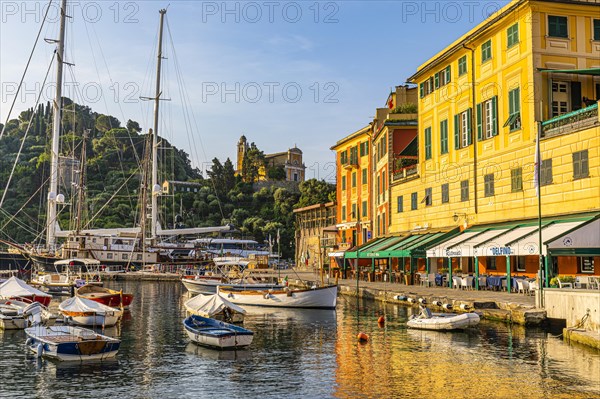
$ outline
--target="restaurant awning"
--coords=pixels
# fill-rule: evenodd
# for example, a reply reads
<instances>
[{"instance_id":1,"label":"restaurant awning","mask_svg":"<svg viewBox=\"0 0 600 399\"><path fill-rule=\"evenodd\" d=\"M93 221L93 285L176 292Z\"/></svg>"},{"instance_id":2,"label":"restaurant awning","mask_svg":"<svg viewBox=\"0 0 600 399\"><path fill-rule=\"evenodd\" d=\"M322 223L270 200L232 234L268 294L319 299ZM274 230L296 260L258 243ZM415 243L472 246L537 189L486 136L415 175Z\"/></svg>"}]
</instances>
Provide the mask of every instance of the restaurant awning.
<instances>
[{"instance_id":1,"label":"restaurant awning","mask_svg":"<svg viewBox=\"0 0 600 399\"><path fill-rule=\"evenodd\" d=\"M522 222L483 226L478 226L465 230L459 235L442 242L435 246L428 246L427 257L453 257L512 256L539 255L539 232L537 220L528 220ZM542 221L542 243L548 243L587 223L592 219L597 218L594 214L585 216L577 216L566 218L546 219ZM542 254L546 256L547 246L542 245Z\"/></svg>"},{"instance_id":2,"label":"restaurant awning","mask_svg":"<svg viewBox=\"0 0 600 399\"><path fill-rule=\"evenodd\" d=\"M381 258L414 257L425 257L425 245L430 245L453 236L458 233L458 229L454 229L450 231L422 232L408 232L401 235L385 238L373 243L369 243L353 252L346 251L345 258Z\"/></svg>"},{"instance_id":3,"label":"restaurant awning","mask_svg":"<svg viewBox=\"0 0 600 399\"><path fill-rule=\"evenodd\" d=\"M600 216L574 228L566 232L562 235L554 238L545 242L551 256L600 256Z\"/></svg>"},{"instance_id":4,"label":"restaurant awning","mask_svg":"<svg viewBox=\"0 0 600 399\"><path fill-rule=\"evenodd\" d=\"M543 72L559 73L563 73L583 75L600 76L600 68L575 69L556 69L542 68L538 68L538 71Z\"/></svg>"}]
</instances>

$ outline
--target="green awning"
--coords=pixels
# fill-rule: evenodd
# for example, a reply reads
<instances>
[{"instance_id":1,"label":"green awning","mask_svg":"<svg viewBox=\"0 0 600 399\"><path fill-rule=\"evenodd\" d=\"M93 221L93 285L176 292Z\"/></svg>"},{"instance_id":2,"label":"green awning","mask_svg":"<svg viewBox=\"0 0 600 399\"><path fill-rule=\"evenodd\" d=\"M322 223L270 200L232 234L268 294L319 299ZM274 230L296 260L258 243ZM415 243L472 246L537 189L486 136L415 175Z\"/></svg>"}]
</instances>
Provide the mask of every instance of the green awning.
<instances>
[{"instance_id":1,"label":"green awning","mask_svg":"<svg viewBox=\"0 0 600 399\"><path fill-rule=\"evenodd\" d=\"M563 73L583 75L600 76L600 68L577 69L554 69L542 68L538 68L538 71L543 72Z\"/></svg>"},{"instance_id":2,"label":"green awning","mask_svg":"<svg viewBox=\"0 0 600 399\"><path fill-rule=\"evenodd\" d=\"M410 257L423 257L425 254L425 247L441 240L444 240L458 233L458 229L447 232L413 233L390 237L359 249L356 251L344 253L346 258L354 259L358 257L362 259Z\"/></svg>"}]
</instances>

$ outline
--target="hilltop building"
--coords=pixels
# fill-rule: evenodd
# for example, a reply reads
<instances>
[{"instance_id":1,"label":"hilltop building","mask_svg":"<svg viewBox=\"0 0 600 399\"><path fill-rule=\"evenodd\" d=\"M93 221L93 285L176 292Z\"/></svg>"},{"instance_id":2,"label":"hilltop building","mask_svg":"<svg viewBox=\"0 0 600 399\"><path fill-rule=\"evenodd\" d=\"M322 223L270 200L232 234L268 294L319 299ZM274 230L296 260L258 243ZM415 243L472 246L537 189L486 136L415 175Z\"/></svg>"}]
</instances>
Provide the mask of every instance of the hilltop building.
<instances>
[{"instance_id":1,"label":"hilltop building","mask_svg":"<svg viewBox=\"0 0 600 399\"><path fill-rule=\"evenodd\" d=\"M271 154L265 154L265 165L259 171L259 180L268 180L267 171L271 168L282 168L285 175L284 181L301 182L305 180L305 166L303 162L303 152L296 146L285 151ZM241 175L244 158L250 146L243 134L237 144L237 163L236 174Z\"/></svg>"}]
</instances>

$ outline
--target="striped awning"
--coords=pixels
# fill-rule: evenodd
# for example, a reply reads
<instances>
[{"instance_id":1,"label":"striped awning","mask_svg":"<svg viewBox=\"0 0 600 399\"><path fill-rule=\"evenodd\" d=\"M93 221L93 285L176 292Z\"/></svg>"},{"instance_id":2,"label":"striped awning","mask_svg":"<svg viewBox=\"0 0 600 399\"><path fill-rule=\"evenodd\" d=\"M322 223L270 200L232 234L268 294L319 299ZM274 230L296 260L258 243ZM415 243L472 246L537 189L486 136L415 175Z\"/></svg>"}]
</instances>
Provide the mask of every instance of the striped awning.
<instances>
[{"instance_id":1,"label":"striped awning","mask_svg":"<svg viewBox=\"0 0 600 399\"><path fill-rule=\"evenodd\" d=\"M441 240L444 240L459 233L457 228L450 231L422 232L407 232L398 236L388 237L362 247L353 252L346 252L345 258L387 258L410 257L425 257L425 246L433 245Z\"/></svg>"}]
</instances>

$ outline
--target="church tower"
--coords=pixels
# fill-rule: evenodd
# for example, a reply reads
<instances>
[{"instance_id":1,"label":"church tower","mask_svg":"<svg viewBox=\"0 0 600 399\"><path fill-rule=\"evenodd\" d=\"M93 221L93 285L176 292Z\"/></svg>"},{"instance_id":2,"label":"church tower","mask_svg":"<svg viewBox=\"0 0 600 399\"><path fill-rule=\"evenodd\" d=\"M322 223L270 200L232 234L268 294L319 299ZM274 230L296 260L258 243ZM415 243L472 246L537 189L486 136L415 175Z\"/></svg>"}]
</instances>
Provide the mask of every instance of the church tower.
<instances>
[{"instance_id":1,"label":"church tower","mask_svg":"<svg viewBox=\"0 0 600 399\"><path fill-rule=\"evenodd\" d=\"M241 175L242 171L243 160L245 155L248 148L246 137L242 135L239 140L237 146L237 165L236 174Z\"/></svg>"}]
</instances>

